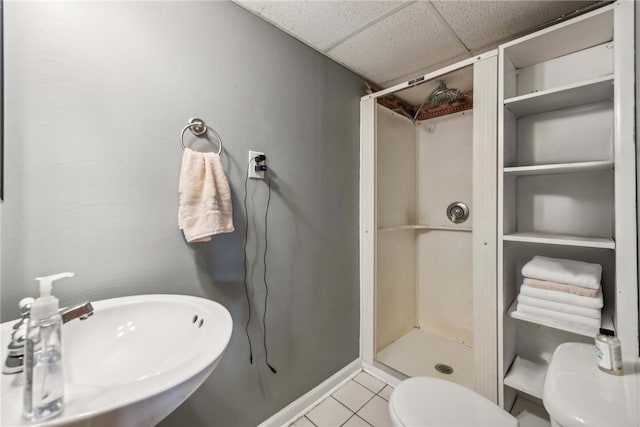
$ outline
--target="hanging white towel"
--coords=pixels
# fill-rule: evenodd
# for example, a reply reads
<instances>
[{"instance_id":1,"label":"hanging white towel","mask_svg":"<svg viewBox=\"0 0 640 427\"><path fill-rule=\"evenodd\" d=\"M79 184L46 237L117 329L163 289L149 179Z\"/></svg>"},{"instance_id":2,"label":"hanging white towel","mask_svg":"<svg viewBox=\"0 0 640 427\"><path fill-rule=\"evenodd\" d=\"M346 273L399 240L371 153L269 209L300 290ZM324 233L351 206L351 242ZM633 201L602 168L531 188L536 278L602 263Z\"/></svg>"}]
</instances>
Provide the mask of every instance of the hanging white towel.
<instances>
[{"instance_id":1,"label":"hanging white towel","mask_svg":"<svg viewBox=\"0 0 640 427\"><path fill-rule=\"evenodd\" d=\"M186 239L189 243L210 241L213 235L221 233L234 232L233 213L230 188L218 154L197 152L186 148L183 155L179 184L179 205L178 220L179 228L183 230Z\"/></svg>"},{"instance_id":2,"label":"hanging white towel","mask_svg":"<svg viewBox=\"0 0 640 427\"><path fill-rule=\"evenodd\" d=\"M522 268L522 275L525 277L555 282L584 287L597 290L600 285L602 270L601 265L572 260L557 258L551 258L540 256L536 256Z\"/></svg>"},{"instance_id":3,"label":"hanging white towel","mask_svg":"<svg viewBox=\"0 0 640 427\"><path fill-rule=\"evenodd\" d=\"M556 302L537 298L521 294L518 297L518 302L531 306L559 312L581 316L598 319L601 319L601 309L583 307L574 305Z\"/></svg>"},{"instance_id":4,"label":"hanging white towel","mask_svg":"<svg viewBox=\"0 0 640 427\"><path fill-rule=\"evenodd\" d=\"M561 322L586 328L592 328L596 329L600 327L601 323L601 319L592 318L559 312L545 309L518 302L517 311L523 313L535 316L542 318L553 319Z\"/></svg>"},{"instance_id":5,"label":"hanging white towel","mask_svg":"<svg viewBox=\"0 0 640 427\"><path fill-rule=\"evenodd\" d=\"M598 289L597 295L594 297L587 297L568 293L531 287L525 284L520 287L520 294L535 298L582 307L588 308L599 309L603 307L603 295L601 289Z\"/></svg>"}]
</instances>

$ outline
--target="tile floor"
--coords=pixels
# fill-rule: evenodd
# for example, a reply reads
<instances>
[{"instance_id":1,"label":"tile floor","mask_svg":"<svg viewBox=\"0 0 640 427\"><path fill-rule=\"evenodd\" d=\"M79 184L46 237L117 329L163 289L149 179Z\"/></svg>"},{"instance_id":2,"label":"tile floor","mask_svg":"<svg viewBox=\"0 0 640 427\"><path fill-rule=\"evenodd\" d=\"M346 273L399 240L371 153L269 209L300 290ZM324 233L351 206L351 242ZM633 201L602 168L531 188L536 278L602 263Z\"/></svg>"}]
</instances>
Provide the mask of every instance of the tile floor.
<instances>
[{"instance_id":1,"label":"tile floor","mask_svg":"<svg viewBox=\"0 0 640 427\"><path fill-rule=\"evenodd\" d=\"M365 372L361 372L323 401L313 408L303 416L292 423L289 427L357 427L361 426L368 427L391 427L392 423L388 411L388 401L393 387Z\"/></svg>"}]
</instances>

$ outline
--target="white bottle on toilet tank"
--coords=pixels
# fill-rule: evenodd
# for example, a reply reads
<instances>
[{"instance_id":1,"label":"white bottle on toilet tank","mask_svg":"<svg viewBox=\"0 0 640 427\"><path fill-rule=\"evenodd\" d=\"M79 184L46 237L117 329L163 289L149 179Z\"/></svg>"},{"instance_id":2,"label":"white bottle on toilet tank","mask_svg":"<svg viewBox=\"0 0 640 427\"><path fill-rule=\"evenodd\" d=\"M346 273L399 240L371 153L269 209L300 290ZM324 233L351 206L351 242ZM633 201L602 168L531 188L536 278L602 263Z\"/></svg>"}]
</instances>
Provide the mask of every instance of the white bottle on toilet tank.
<instances>
[{"instance_id":1,"label":"white bottle on toilet tank","mask_svg":"<svg viewBox=\"0 0 640 427\"><path fill-rule=\"evenodd\" d=\"M58 311L59 307L58 299L51 295L52 281L66 277L72 277L75 273L63 273L55 275L37 278L40 282L40 297L35 300L31 307L25 342L25 360L24 365L25 379L23 401L23 416L32 421L37 421L51 418L61 413L64 407L64 381L62 365L62 338L61 333L62 319Z\"/></svg>"},{"instance_id":2,"label":"white bottle on toilet tank","mask_svg":"<svg viewBox=\"0 0 640 427\"><path fill-rule=\"evenodd\" d=\"M595 348L597 365L600 370L607 373L615 375L623 375L623 369L621 347L620 340L614 335L613 331L601 328L599 333L595 339Z\"/></svg>"}]
</instances>

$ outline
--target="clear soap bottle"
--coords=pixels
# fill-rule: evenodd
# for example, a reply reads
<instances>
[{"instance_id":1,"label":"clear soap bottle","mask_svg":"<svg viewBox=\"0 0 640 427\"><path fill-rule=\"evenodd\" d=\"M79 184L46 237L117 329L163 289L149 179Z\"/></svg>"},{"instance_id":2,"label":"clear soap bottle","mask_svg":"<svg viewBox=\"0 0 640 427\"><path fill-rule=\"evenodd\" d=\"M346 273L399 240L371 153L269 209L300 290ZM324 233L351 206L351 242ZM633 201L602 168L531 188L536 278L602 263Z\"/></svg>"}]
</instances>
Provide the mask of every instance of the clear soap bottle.
<instances>
[{"instance_id":1,"label":"clear soap bottle","mask_svg":"<svg viewBox=\"0 0 640 427\"><path fill-rule=\"evenodd\" d=\"M58 311L59 306L58 299L51 295L52 282L63 277L72 277L74 273L63 273L55 275L37 278L40 282L40 297L36 299L32 305L27 330L25 344L25 357L24 368L25 376L23 402L23 416L32 421L39 421L54 417L62 412L64 405L64 381L62 363L62 338L61 333L62 319Z\"/></svg>"},{"instance_id":2,"label":"clear soap bottle","mask_svg":"<svg viewBox=\"0 0 640 427\"><path fill-rule=\"evenodd\" d=\"M623 375L623 369L621 347L621 341L614 335L613 331L601 328L595 339L596 360L599 369L610 374L617 375Z\"/></svg>"}]
</instances>

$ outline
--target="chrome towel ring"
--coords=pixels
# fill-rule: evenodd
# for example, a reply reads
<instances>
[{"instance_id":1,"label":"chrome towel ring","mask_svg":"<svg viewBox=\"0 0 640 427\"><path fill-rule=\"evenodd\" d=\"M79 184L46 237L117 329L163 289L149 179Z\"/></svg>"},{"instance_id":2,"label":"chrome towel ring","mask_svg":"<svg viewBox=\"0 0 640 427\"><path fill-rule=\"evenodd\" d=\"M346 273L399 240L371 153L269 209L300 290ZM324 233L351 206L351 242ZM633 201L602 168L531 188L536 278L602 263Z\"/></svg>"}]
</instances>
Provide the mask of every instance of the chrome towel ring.
<instances>
[{"instance_id":1,"label":"chrome towel ring","mask_svg":"<svg viewBox=\"0 0 640 427\"><path fill-rule=\"evenodd\" d=\"M222 140L220 136L214 129L207 125L202 119L196 118L191 118L186 126L182 130L179 139L180 144L183 150L187 149L186 148L184 142L184 135L187 129L190 129L194 136L200 136L205 135L207 131L211 131L217 139L219 144L219 148L217 154L220 155L222 151L223 145Z\"/></svg>"}]
</instances>

